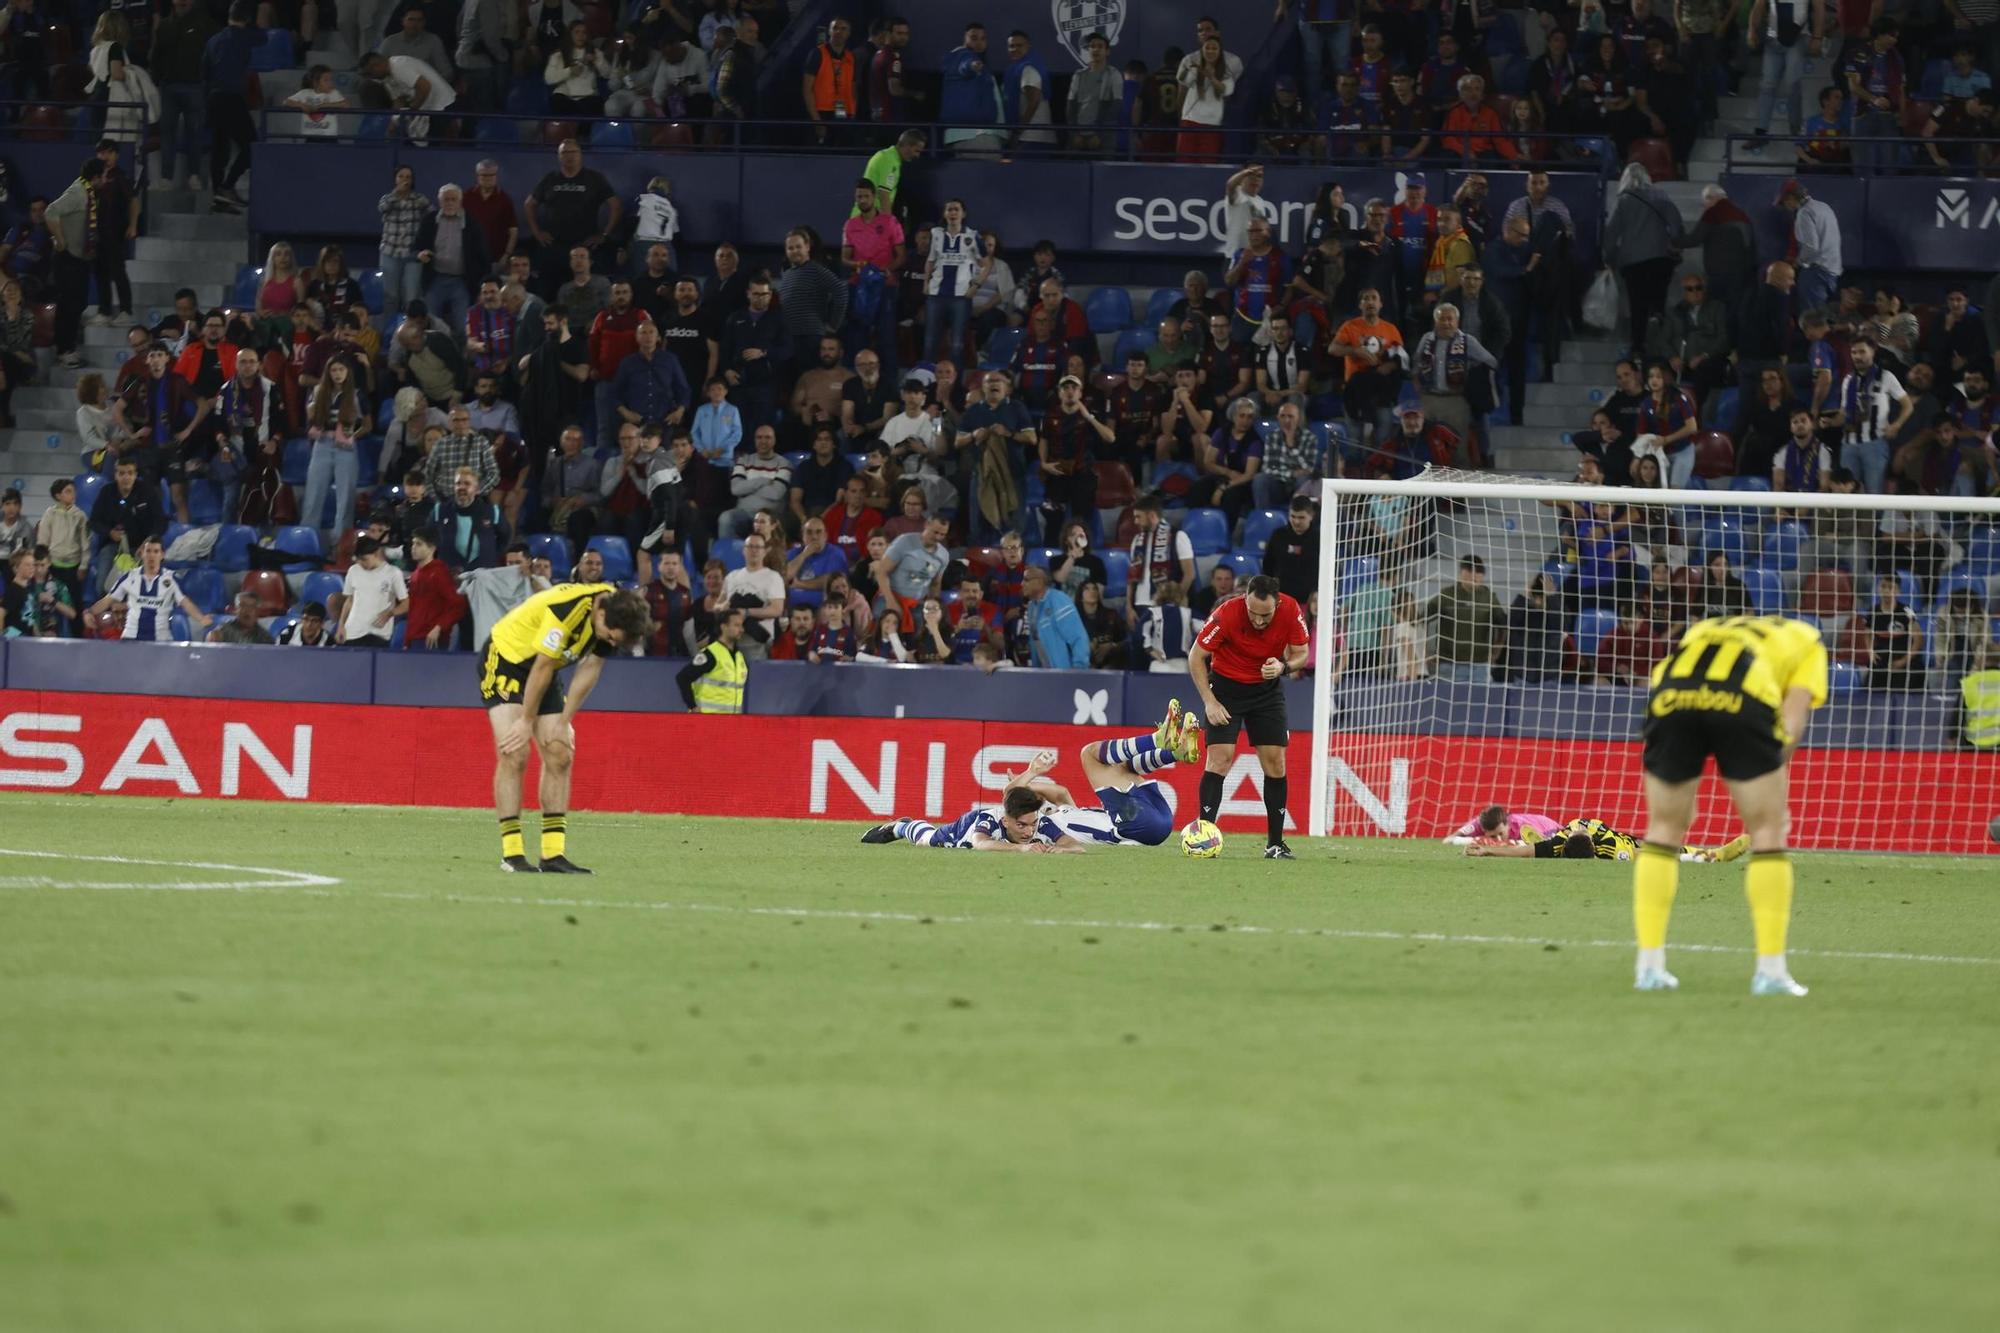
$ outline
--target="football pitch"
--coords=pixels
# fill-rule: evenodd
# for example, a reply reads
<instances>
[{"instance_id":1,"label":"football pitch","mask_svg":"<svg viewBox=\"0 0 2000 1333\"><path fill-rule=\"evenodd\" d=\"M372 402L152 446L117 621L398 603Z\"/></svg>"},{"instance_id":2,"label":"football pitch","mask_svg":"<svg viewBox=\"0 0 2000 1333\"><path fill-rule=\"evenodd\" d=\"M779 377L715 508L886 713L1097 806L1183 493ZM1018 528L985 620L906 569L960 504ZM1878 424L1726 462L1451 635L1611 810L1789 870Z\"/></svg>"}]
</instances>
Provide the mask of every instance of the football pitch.
<instances>
[{"instance_id":1,"label":"football pitch","mask_svg":"<svg viewBox=\"0 0 2000 1333\"><path fill-rule=\"evenodd\" d=\"M2000 861L1800 855L1792 966L1809 999L1753 999L1741 865L1684 866L1673 929L1678 995L1632 993L1626 866L1466 859L1435 843L1297 841L1298 863L1262 862L1250 836L1197 863L1168 848L1035 858L858 845L859 825L584 814L572 819L571 853L594 878L503 876L490 814L433 810L14 796L0 799L0 1329L217 1333L419 1330L902 1330L1994 1329L2000 1307Z\"/></svg>"}]
</instances>

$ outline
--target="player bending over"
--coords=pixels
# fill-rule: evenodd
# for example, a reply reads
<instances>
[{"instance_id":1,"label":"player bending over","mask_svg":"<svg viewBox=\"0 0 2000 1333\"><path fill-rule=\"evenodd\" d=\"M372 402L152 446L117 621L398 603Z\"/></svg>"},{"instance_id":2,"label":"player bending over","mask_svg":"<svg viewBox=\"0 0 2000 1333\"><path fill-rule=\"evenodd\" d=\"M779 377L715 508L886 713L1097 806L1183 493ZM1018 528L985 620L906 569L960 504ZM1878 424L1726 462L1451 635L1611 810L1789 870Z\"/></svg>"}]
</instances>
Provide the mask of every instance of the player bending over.
<instances>
[{"instance_id":1,"label":"player bending over","mask_svg":"<svg viewBox=\"0 0 2000 1333\"><path fill-rule=\"evenodd\" d=\"M1665 967L1665 943L1680 863L1673 850L1683 842L1695 812L1698 783L1706 760L1711 754L1749 837L1751 853L1745 879L1758 956L1750 993L1803 997L1808 991L1790 976L1784 953L1794 885L1787 849L1789 756L1804 734L1811 712L1827 698L1828 660L1817 628L1781 616L1707 618L1688 627L1673 654L1654 667L1642 735L1648 827L1634 866L1634 911L1637 945L1635 988L1646 991L1673 990L1679 983Z\"/></svg>"},{"instance_id":2,"label":"player bending over","mask_svg":"<svg viewBox=\"0 0 2000 1333\"><path fill-rule=\"evenodd\" d=\"M1503 805L1493 804L1441 841L1451 845L1467 845L1478 842L1526 842L1529 831L1541 836L1554 833L1560 824L1546 815L1510 811Z\"/></svg>"},{"instance_id":3,"label":"player bending over","mask_svg":"<svg viewBox=\"0 0 2000 1333\"><path fill-rule=\"evenodd\" d=\"M1057 763L1053 751L1040 754L1007 784L999 811L980 806L947 825L935 825L919 819L901 819L871 829L862 836L863 843L880 844L903 840L922 846L1007 851L1079 851L1090 843L1158 846L1173 834L1173 813L1164 791L1151 775L1177 762L1194 762L1200 758L1200 720L1172 700L1160 725L1151 733L1090 743L1079 752L1079 758L1101 804L1080 808L1067 788L1046 776Z\"/></svg>"},{"instance_id":4,"label":"player bending over","mask_svg":"<svg viewBox=\"0 0 2000 1333\"><path fill-rule=\"evenodd\" d=\"M1639 847L1639 840L1596 819L1578 818L1545 835L1532 828L1524 829L1521 842L1501 844L1475 842L1467 847L1466 856L1531 857L1539 859L1601 859L1619 861L1631 861ZM1739 858L1751 843L1747 835L1741 835L1718 848L1681 847L1678 860L1689 862L1725 862Z\"/></svg>"},{"instance_id":5,"label":"player bending over","mask_svg":"<svg viewBox=\"0 0 2000 1333\"><path fill-rule=\"evenodd\" d=\"M592 873L566 859L566 826L575 744L573 719L597 683L605 656L629 642L643 642L651 631L648 607L639 593L608 583L563 584L532 596L497 621L481 654L479 696L488 712L496 754L493 794L501 832L502 868L511 872ZM541 825L539 866L525 859L521 815L525 769L530 747L540 755L539 802ZM572 664L577 668L566 695L560 672Z\"/></svg>"}]
</instances>

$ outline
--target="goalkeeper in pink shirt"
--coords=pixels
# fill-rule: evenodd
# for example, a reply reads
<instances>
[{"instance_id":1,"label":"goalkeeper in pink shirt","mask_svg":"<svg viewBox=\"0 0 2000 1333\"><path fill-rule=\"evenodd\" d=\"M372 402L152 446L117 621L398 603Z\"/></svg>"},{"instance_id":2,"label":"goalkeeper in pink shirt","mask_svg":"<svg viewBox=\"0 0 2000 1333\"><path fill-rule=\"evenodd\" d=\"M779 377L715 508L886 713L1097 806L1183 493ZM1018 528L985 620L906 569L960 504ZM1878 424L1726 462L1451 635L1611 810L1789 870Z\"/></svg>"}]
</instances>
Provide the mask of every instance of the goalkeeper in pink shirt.
<instances>
[{"instance_id":1,"label":"goalkeeper in pink shirt","mask_svg":"<svg viewBox=\"0 0 2000 1333\"><path fill-rule=\"evenodd\" d=\"M1464 824L1443 841L1453 845L1465 845L1485 841L1522 842L1526 832L1531 831L1539 837L1546 837L1556 832L1562 822L1541 814L1509 811L1505 806L1496 804L1490 806Z\"/></svg>"}]
</instances>

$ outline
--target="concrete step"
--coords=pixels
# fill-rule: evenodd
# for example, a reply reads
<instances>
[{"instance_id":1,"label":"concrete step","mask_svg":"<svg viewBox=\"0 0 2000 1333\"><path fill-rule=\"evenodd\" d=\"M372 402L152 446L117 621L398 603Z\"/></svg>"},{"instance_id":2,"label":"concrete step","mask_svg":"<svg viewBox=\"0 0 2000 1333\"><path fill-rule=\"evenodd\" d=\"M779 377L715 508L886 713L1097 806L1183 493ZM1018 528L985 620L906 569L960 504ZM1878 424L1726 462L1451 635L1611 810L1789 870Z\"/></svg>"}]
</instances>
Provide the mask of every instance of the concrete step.
<instances>
[{"instance_id":1,"label":"concrete step","mask_svg":"<svg viewBox=\"0 0 2000 1333\"><path fill-rule=\"evenodd\" d=\"M33 430L17 426L13 430L0 431L0 453L16 457L22 457L38 453L60 454L69 444L69 436L65 433ZM53 437L57 443L51 448L48 442Z\"/></svg>"},{"instance_id":2,"label":"concrete step","mask_svg":"<svg viewBox=\"0 0 2000 1333\"><path fill-rule=\"evenodd\" d=\"M73 433L76 426L73 404L68 412L55 408L25 406L17 399L14 405L13 415L17 431L24 430L39 435L50 433Z\"/></svg>"},{"instance_id":3,"label":"concrete step","mask_svg":"<svg viewBox=\"0 0 2000 1333\"><path fill-rule=\"evenodd\" d=\"M226 290L234 285L237 264L227 261L194 261L153 259L134 261L128 264L128 274L134 284L171 284L175 287L218 288Z\"/></svg>"},{"instance_id":4,"label":"concrete step","mask_svg":"<svg viewBox=\"0 0 2000 1333\"><path fill-rule=\"evenodd\" d=\"M1557 385L1577 387L1586 387L1607 393L1614 379L1610 364L1595 362L1582 362L1566 359L1559 362L1554 368L1554 378Z\"/></svg>"},{"instance_id":5,"label":"concrete step","mask_svg":"<svg viewBox=\"0 0 2000 1333\"><path fill-rule=\"evenodd\" d=\"M1559 405L1530 403L1525 406L1522 414L1524 426L1558 432L1573 430L1587 426L1593 408L1589 405Z\"/></svg>"},{"instance_id":6,"label":"concrete step","mask_svg":"<svg viewBox=\"0 0 2000 1333\"><path fill-rule=\"evenodd\" d=\"M1587 415L1602 399L1607 391L1594 381L1587 383L1565 382L1559 379L1555 384L1531 383L1527 385L1526 406L1553 406L1581 410ZM1563 369L1559 362L1557 370Z\"/></svg>"},{"instance_id":7,"label":"concrete step","mask_svg":"<svg viewBox=\"0 0 2000 1333\"><path fill-rule=\"evenodd\" d=\"M1604 376L1607 381L1610 377L1610 367L1624 356L1626 345L1622 338L1572 339L1564 343L1558 365L1567 364L1601 365L1605 367Z\"/></svg>"},{"instance_id":8,"label":"concrete step","mask_svg":"<svg viewBox=\"0 0 2000 1333\"><path fill-rule=\"evenodd\" d=\"M156 211L149 225L151 234L164 238L193 241L216 241L231 239L247 242L248 232L247 219L241 215L222 215L168 207Z\"/></svg>"},{"instance_id":9,"label":"concrete step","mask_svg":"<svg viewBox=\"0 0 2000 1333\"><path fill-rule=\"evenodd\" d=\"M241 265L248 257L247 240L241 237L212 238L205 235L198 239L147 235L140 237L135 244L134 261L161 261L191 263Z\"/></svg>"}]
</instances>

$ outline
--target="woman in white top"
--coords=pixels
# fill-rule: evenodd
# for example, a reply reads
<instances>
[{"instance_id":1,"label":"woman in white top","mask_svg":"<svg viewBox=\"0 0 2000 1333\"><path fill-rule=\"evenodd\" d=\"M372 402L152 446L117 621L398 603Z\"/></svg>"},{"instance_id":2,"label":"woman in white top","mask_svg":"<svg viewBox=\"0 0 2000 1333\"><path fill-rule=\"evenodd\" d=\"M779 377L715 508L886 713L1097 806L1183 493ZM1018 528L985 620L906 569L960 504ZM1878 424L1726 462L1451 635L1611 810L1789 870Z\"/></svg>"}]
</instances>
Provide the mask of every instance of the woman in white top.
<instances>
[{"instance_id":1,"label":"woman in white top","mask_svg":"<svg viewBox=\"0 0 2000 1333\"><path fill-rule=\"evenodd\" d=\"M78 379L75 392L77 402L76 421L83 449L82 461L86 471L109 473L123 447L135 439L124 419L122 400L113 400L102 373L90 372Z\"/></svg>"},{"instance_id":2,"label":"woman in white top","mask_svg":"<svg viewBox=\"0 0 2000 1333\"><path fill-rule=\"evenodd\" d=\"M1019 322L1021 318L1018 308L1017 287L1010 265L1000 258L997 233L985 229L981 234L981 248L986 261L971 297L970 312L975 335L982 340L996 330Z\"/></svg>"},{"instance_id":3,"label":"woman in white top","mask_svg":"<svg viewBox=\"0 0 2000 1333\"><path fill-rule=\"evenodd\" d=\"M1396 594L1393 606L1393 622L1390 635L1395 679L1402 681L1422 680L1430 674L1428 637L1426 628L1419 618L1416 600L1407 590Z\"/></svg>"},{"instance_id":4,"label":"woman in white top","mask_svg":"<svg viewBox=\"0 0 2000 1333\"><path fill-rule=\"evenodd\" d=\"M1209 37L1202 44L1198 60L1180 69L1179 80L1183 88L1178 154L1182 161L1208 162L1219 159L1222 147L1221 127L1228 98L1236 87L1217 37Z\"/></svg>"},{"instance_id":5,"label":"woman in white top","mask_svg":"<svg viewBox=\"0 0 2000 1333\"><path fill-rule=\"evenodd\" d=\"M965 226L966 204L955 198L947 201L943 211L944 224L931 229L928 256L925 266L926 303L923 358L941 356L962 357L973 294L982 285L993 262L986 254L981 235ZM939 329L948 325L950 339L939 349Z\"/></svg>"},{"instance_id":6,"label":"woman in white top","mask_svg":"<svg viewBox=\"0 0 2000 1333\"><path fill-rule=\"evenodd\" d=\"M327 65L315 65L305 74L300 88L285 99L285 105L300 111L299 133L306 137L325 138L338 136L340 129L340 118L330 112L350 105L337 89L333 71Z\"/></svg>"},{"instance_id":7,"label":"woman in white top","mask_svg":"<svg viewBox=\"0 0 2000 1333\"><path fill-rule=\"evenodd\" d=\"M605 100L599 93L599 78L609 79L610 72L601 51L592 48L586 25L580 21L569 24L562 46L551 54L545 68L544 78L551 91L551 113L561 118L597 118L604 114ZM580 127L578 138L588 139L588 127Z\"/></svg>"},{"instance_id":8,"label":"woman in white top","mask_svg":"<svg viewBox=\"0 0 2000 1333\"><path fill-rule=\"evenodd\" d=\"M119 42L104 49L104 71L96 74L97 52L92 57L94 76L86 91L86 96L103 98L105 103L102 136L126 144L142 144L147 126L160 119L162 104L156 84L146 70L128 60L126 46Z\"/></svg>"}]
</instances>

